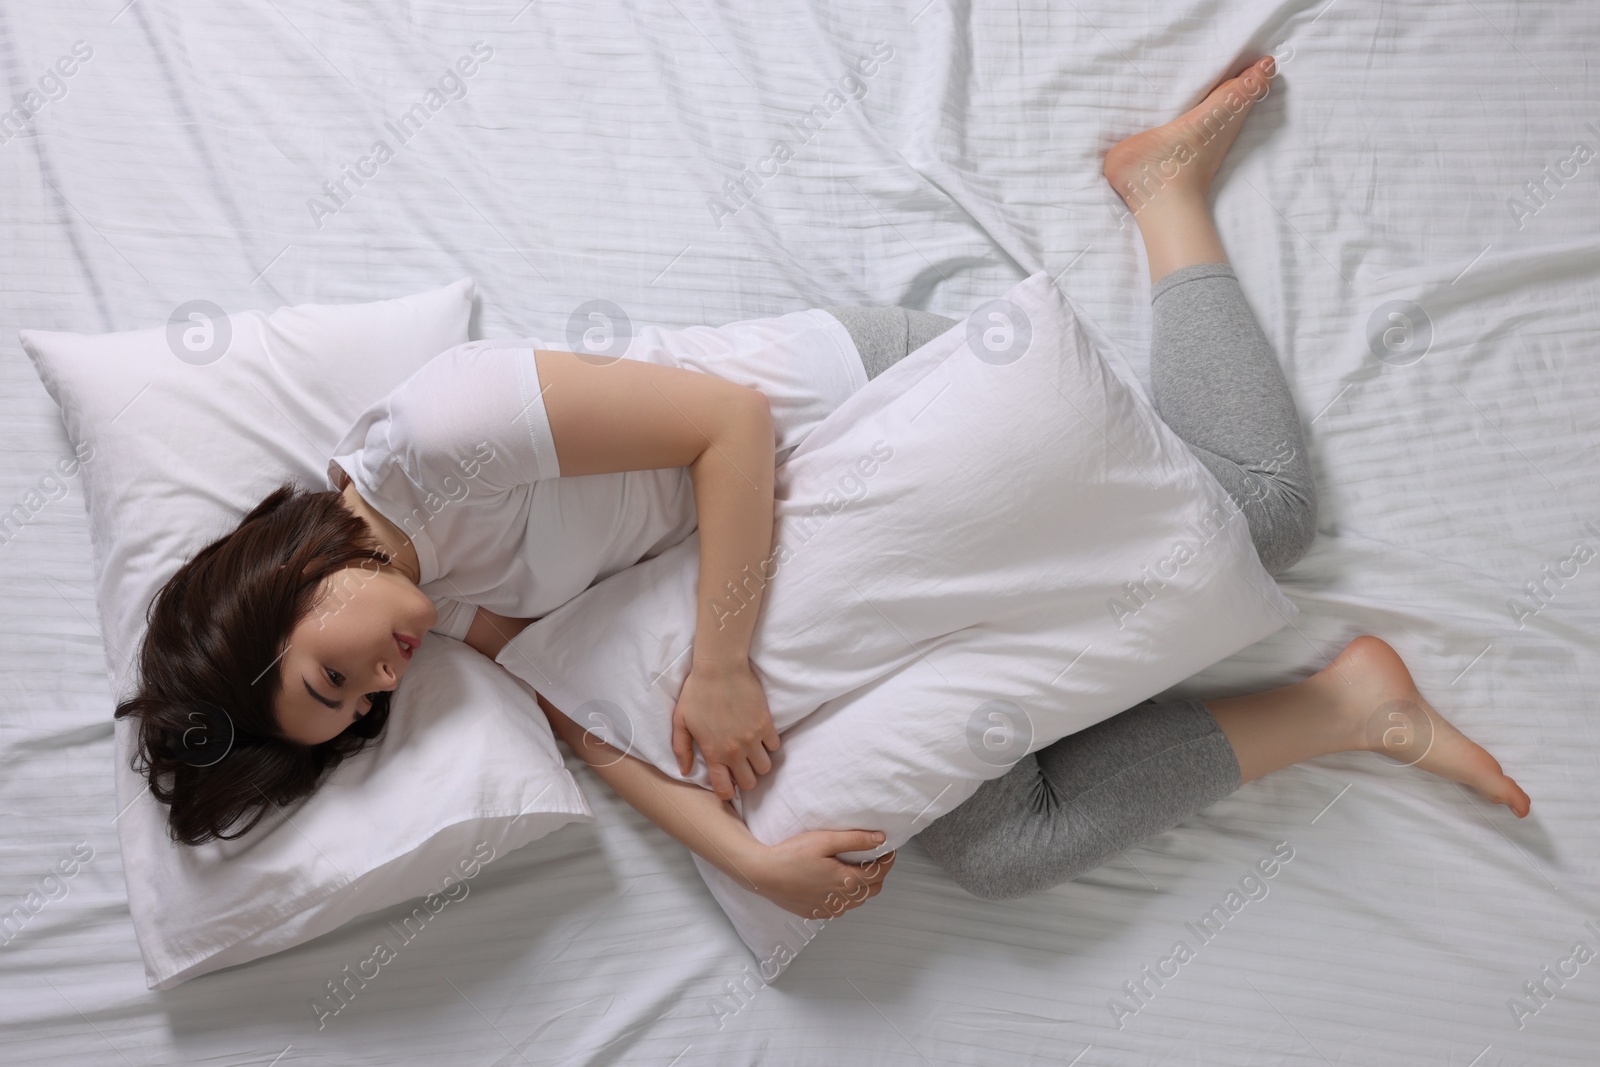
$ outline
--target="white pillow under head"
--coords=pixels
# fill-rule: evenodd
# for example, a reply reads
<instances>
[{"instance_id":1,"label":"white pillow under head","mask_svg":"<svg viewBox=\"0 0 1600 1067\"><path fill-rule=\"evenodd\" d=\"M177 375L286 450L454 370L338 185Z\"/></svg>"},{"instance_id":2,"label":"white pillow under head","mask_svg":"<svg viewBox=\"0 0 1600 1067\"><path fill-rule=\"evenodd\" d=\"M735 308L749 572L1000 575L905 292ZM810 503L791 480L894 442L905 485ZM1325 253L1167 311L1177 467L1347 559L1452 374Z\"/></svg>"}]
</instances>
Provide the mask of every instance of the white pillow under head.
<instances>
[{"instance_id":1,"label":"white pillow under head","mask_svg":"<svg viewBox=\"0 0 1600 1067\"><path fill-rule=\"evenodd\" d=\"M165 811L130 765L137 726L127 717L115 722L117 824L133 920L151 989L167 989L199 974L281 951L367 913L423 895L431 903L487 857L502 855L571 821L593 818L528 687L465 645L439 637L422 646L391 702L390 719L381 738L331 772L317 791L289 812L271 813L241 838L191 847L171 843ZM464 278L446 287L398 299L355 305L310 305L231 313L202 300L179 307L166 327L97 336L24 329L21 342L62 414L83 477L95 564L97 604L115 700L131 695L148 604L173 572L201 546L228 530L284 479L322 489L328 456L358 415L438 353L467 341L473 282Z\"/></svg>"}]
</instances>

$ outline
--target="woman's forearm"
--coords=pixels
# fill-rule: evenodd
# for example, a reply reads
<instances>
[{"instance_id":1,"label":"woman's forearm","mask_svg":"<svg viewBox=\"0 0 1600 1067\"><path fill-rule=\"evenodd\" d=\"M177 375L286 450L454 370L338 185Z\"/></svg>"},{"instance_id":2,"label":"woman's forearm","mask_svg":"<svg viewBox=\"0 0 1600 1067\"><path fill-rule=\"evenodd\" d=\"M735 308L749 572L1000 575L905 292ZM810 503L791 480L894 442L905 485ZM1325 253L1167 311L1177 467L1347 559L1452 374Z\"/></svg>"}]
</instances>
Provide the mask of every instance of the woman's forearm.
<instances>
[{"instance_id":1,"label":"woman's forearm","mask_svg":"<svg viewBox=\"0 0 1600 1067\"><path fill-rule=\"evenodd\" d=\"M539 695L537 701L548 717L554 731L627 802L685 846L751 890L761 892L756 879L766 850L728 803L695 784L672 779L649 764L607 744L561 713Z\"/></svg>"},{"instance_id":2,"label":"woman's forearm","mask_svg":"<svg viewBox=\"0 0 1600 1067\"><path fill-rule=\"evenodd\" d=\"M766 583L770 577L770 558L774 519L774 472L775 438L769 402L758 390L750 390L753 399L731 414L703 454L691 466L700 541L697 610L692 666L697 671L745 667Z\"/></svg>"}]
</instances>

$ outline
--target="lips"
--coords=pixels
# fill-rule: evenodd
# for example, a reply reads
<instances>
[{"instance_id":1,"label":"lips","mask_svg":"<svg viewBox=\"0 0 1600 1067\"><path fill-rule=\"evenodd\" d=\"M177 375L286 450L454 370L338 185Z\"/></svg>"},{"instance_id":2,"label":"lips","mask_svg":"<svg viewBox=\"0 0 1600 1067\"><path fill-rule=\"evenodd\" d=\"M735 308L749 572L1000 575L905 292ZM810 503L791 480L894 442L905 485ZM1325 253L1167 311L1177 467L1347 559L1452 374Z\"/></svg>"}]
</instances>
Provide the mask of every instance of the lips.
<instances>
[{"instance_id":1,"label":"lips","mask_svg":"<svg viewBox=\"0 0 1600 1067\"><path fill-rule=\"evenodd\" d=\"M403 658L409 661L412 657L414 650L420 644L420 640L408 634L394 633L393 637Z\"/></svg>"}]
</instances>

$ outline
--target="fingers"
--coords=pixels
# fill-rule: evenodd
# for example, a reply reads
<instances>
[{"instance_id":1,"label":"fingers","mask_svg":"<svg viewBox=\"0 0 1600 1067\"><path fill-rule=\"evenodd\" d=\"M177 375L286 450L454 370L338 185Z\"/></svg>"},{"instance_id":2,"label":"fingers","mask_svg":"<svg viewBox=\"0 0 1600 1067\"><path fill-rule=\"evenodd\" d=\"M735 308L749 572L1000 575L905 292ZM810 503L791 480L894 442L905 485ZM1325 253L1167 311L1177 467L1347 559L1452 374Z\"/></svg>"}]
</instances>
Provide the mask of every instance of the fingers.
<instances>
[{"instance_id":1,"label":"fingers","mask_svg":"<svg viewBox=\"0 0 1600 1067\"><path fill-rule=\"evenodd\" d=\"M850 865L850 870L845 875L841 886L828 896L823 908L837 915L860 906L881 892L889 869L894 865L895 853L890 853L860 865Z\"/></svg>"},{"instance_id":2,"label":"fingers","mask_svg":"<svg viewBox=\"0 0 1600 1067\"><path fill-rule=\"evenodd\" d=\"M756 744L751 752L735 752L730 755L725 763L714 764L742 790L747 791L754 789L760 775L771 772L772 762L765 749Z\"/></svg>"},{"instance_id":3,"label":"fingers","mask_svg":"<svg viewBox=\"0 0 1600 1067\"><path fill-rule=\"evenodd\" d=\"M825 842L827 855L836 856L841 852L869 850L883 843L885 838L881 832L862 830L848 830L844 831L825 831L826 837Z\"/></svg>"},{"instance_id":4,"label":"fingers","mask_svg":"<svg viewBox=\"0 0 1600 1067\"><path fill-rule=\"evenodd\" d=\"M754 773L759 775L768 773L772 767L772 762L767 749L761 745L754 745L748 755L748 761Z\"/></svg>"},{"instance_id":5,"label":"fingers","mask_svg":"<svg viewBox=\"0 0 1600 1067\"><path fill-rule=\"evenodd\" d=\"M891 852L858 865L840 861L840 879L827 894L820 910L830 915L837 915L859 906L879 893L886 877L895 862L896 852ZM832 843L840 846L837 851L849 851L859 848L868 848L883 841L883 834L871 831L838 831L831 835Z\"/></svg>"},{"instance_id":6,"label":"fingers","mask_svg":"<svg viewBox=\"0 0 1600 1067\"><path fill-rule=\"evenodd\" d=\"M884 842L886 836L877 831L857 830L835 831L805 831L784 841L780 847L793 858L795 874L791 883L792 893L768 896L791 913L814 919L825 919L841 915L878 895L897 858L897 852L893 851L859 864L837 859L836 853L857 850L867 850Z\"/></svg>"},{"instance_id":7,"label":"fingers","mask_svg":"<svg viewBox=\"0 0 1600 1067\"><path fill-rule=\"evenodd\" d=\"M897 849L867 862L861 865L869 873L869 880L880 883L895 863L897 856Z\"/></svg>"},{"instance_id":8,"label":"fingers","mask_svg":"<svg viewBox=\"0 0 1600 1067\"><path fill-rule=\"evenodd\" d=\"M859 874L851 876L859 878L861 884L872 890L868 895L875 895L875 890L882 885L895 860L896 853L892 852L858 866Z\"/></svg>"},{"instance_id":9,"label":"fingers","mask_svg":"<svg viewBox=\"0 0 1600 1067\"><path fill-rule=\"evenodd\" d=\"M707 760L708 773L714 790L721 799L732 800L734 785L745 791L753 790L757 784L759 775L771 770L771 762L763 750L757 748L761 755L759 765L753 765L752 760L739 755L732 757L728 763ZM682 764L685 776L689 773L688 764Z\"/></svg>"},{"instance_id":10,"label":"fingers","mask_svg":"<svg viewBox=\"0 0 1600 1067\"><path fill-rule=\"evenodd\" d=\"M756 783L756 774L751 768L748 760L738 757L730 766L733 777L741 790L753 790Z\"/></svg>"},{"instance_id":11,"label":"fingers","mask_svg":"<svg viewBox=\"0 0 1600 1067\"><path fill-rule=\"evenodd\" d=\"M691 772L693 761L692 737L680 712L675 708L672 718L672 748L679 761L680 773L686 776Z\"/></svg>"},{"instance_id":12,"label":"fingers","mask_svg":"<svg viewBox=\"0 0 1600 1067\"><path fill-rule=\"evenodd\" d=\"M852 902L849 907L857 906L881 892L885 879L895 860L895 853L891 852L882 857L868 861L858 867L858 872L847 877L847 898Z\"/></svg>"},{"instance_id":13,"label":"fingers","mask_svg":"<svg viewBox=\"0 0 1600 1067\"><path fill-rule=\"evenodd\" d=\"M720 799L732 801L734 794L733 783L727 767L719 763L708 763L708 771L713 790Z\"/></svg>"}]
</instances>

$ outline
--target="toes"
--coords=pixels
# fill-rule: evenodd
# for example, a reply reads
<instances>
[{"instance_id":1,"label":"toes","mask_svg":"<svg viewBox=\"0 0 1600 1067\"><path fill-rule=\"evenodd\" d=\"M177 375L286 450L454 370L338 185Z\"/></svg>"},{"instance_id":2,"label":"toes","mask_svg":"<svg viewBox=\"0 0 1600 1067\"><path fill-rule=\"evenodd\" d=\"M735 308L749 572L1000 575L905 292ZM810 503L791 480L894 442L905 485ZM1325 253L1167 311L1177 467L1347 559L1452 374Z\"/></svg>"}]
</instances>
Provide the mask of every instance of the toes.
<instances>
[{"instance_id":1,"label":"toes","mask_svg":"<svg viewBox=\"0 0 1600 1067\"><path fill-rule=\"evenodd\" d=\"M1265 80L1271 79L1275 73L1275 61L1272 56L1267 56L1257 62L1240 74L1241 81L1247 79L1252 82L1258 79Z\"/></svg>"},{"instance_id":2,"label":"toes","mask_svg":"<svg viewBox=\"0 0 1600 1067\"><path fill-rule=\"evenodd\" d=\"M1257 95L1266 89L1275 72L1275 61L1272 56L1267 56L1241 73L1236 80L1238 86L1253 103L1257 99Z\"/></svg>"},{"instance_id":3,"label":"toes","mask_svg":"<svg viewBox=\"0 0 1600 1067\"><path fill-rule=\"evenodd\" d=\"M1511 796L1508 805L1519 818L1525 817L1531 809L1531 801L1527 794L1508 776L1507 780L1511 786Z\"/></svg>"},{"instance_id":4,"label":"toes","mask_svg":"<svg viewBox=\"0 0 1600 1067\"><path fill-rule=\"evenodd\" d=\"M1531 801L1525 791L1509 776L1501 775L1498 783L1491 789L1484 789L1485 794L1496 803L1506 806L1519 818L1525 817L1531 809Z\"/></svg>"}]
</instances>

